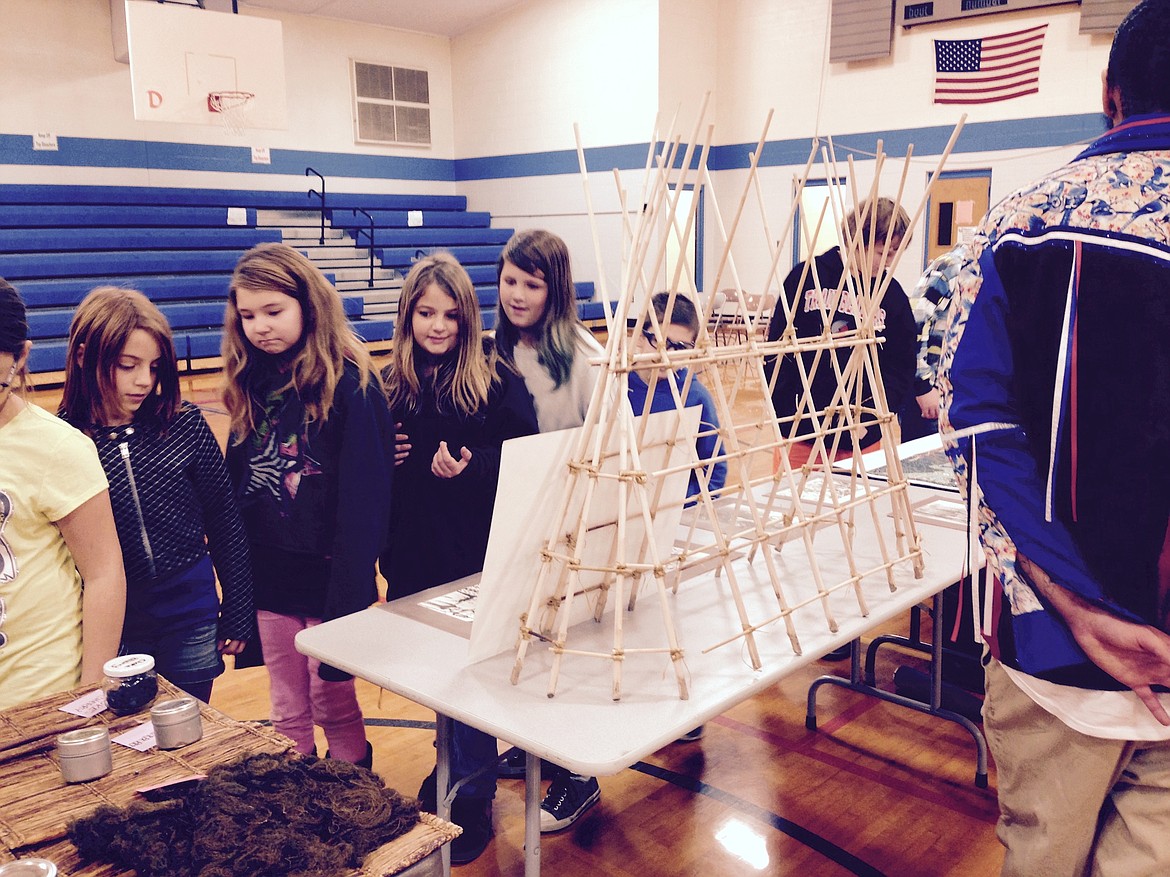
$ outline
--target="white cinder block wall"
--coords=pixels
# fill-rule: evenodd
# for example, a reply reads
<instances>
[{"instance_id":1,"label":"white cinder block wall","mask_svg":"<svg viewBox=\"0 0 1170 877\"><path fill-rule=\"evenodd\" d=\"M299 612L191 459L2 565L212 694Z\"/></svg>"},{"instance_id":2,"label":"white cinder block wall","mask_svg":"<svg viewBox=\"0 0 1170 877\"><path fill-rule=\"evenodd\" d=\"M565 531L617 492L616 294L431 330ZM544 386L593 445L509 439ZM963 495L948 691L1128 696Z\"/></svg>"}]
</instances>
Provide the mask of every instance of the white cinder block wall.
<instances>
[{"instance_id":1,"label":"white cinder block wall","mask_svg":"<svg viewBox=\"0 0 1170 877\"><path fill-rule=\"evenodd\" d=\"M1100 78L1111 40L1078 34L1079 6L1061 6L895 31L891 58L851 64L826 64L829 0L531 0L453 39L253 8L241 1L241 13L279 19L283 25L289 128L232 135L218 127L136 121L133 117L128 66L113 60L110 0L0 0L7 49L0 60L0 181L298 189L306 184L302 167L324 165L334 191L459 193L467 195L471 209L492 211L498 227L548 226L570 240L577 278L619 283L621 259L620 202L610 167L621 164L621 186L633 204L641 194L646 153L657 118L689 137L705 92L719 161L706 210L705 286L712 288L719 244L713 205L729 217L747 181L743 161L760 136L768 110L774 110L760 179L766 209L748 204L737 237L736 264L745 288L762 289L770 262L764 227L776 238L787 215L792 182L814 135L832 135L841 161L854 149L856 187L867 192L873 173L872 153L880 136L894 156L918 140L903 200L916 207L938 149L921 147L955 124L962 109L932 104L933 39L987 36L1047 21L1039 95L967 108L969 126L947 168L992 170L992 201L1074 155L1087 118L1099 111ZM430 76L433 143L429 148L354 145L349 59L428 69ZM574 151L574 122L595 158L589 180L604 268L599 270ZM921 235L898 271L904 286L912 284L923 261ZM31 134L51 132L63 140L61 154L31 152ZM274 166L260 169L241 157L251 145L271 148ZM882 191L895 190L901 169L898 161L883 173ZM783 235L780 275L792 264L791 235Z\"/></svg>"},{"instance_id":2,"label":"white cinder block wall","mask_svg":"<svg viewBox=\"0 0 1170 877\"><path fill-rule=\"evenodd\" d=\"M289 126L287 130L252 130L238 137L218 126L134 120L129 65L114 60L110 0L0 0L0 21L10 44L0 57L0 136L44 132L66 137L91 139L92 164L67 167L53 166L51 154L41 153L35 165L4 163L17 147L0 148L0 182L199 186L233 188L300 188L305 182L301 169L322 156L342 155L440 159L449 162L454 158L454 119L451 102L451 45L446 38L373 27L318 17L275 14L267 10L246 10L246 14L278 19L282 23ZM355 145L349 59L426 69L430 75L432 144L429 148ZM230 162L217 160L217 151L252 147L303 151L307 157L292 176L227 171ZM455 193L454 181L380 178L348 179L340 176L330 181L336 191L414 192ZM151 156L153 143L205 146L188 164L208 167L164 168ZM101 154L107 146L134 163L109 167ZM125 144L139 144L137 154Z\"/></svg>"}]
</instances>

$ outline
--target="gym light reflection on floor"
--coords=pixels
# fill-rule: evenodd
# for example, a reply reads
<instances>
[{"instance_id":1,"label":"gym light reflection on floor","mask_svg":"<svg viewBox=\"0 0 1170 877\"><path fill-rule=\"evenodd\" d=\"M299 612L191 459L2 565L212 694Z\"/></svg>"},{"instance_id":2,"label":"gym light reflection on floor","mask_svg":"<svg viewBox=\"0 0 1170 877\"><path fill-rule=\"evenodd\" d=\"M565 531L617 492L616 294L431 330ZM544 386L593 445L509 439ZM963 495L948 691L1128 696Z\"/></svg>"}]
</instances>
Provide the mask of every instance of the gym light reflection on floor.
<instances>
[{"instance_id":1,"label":"gym light reflection on floor","mask_svg":"<svg viewBox=\"0 0 1170 877\"><path fill-rule=\"evenodd\" d=\"M756 828L736 818L731 818L718 831L715 836L717 841L731 854L757 870L764 871L769 865L770 861L764 837Z\"/></svg>"}]
</instances>

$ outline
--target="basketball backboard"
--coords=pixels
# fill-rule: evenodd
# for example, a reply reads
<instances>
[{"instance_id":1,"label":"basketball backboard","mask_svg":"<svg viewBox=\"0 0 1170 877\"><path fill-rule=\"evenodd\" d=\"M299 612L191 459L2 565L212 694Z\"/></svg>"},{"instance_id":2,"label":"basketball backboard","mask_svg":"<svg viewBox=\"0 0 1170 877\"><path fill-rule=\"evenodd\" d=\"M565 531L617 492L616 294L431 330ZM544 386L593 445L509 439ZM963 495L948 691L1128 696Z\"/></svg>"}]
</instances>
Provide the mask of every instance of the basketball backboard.
<instances>
[{"instance_id":1,"label":"basketball backboard","mask_svg":"<svg viewBox=\"0 0 1170 877\"><path fill-rule=\"evenodd\" d=\"M287 129L286 86L281 22L275 20L213 11L185 5L127 0L125 10L135 119L222 126L224 103L208 96L226 93L249 93L241 125L248 128Z\"/></svg>"}]
</instances>

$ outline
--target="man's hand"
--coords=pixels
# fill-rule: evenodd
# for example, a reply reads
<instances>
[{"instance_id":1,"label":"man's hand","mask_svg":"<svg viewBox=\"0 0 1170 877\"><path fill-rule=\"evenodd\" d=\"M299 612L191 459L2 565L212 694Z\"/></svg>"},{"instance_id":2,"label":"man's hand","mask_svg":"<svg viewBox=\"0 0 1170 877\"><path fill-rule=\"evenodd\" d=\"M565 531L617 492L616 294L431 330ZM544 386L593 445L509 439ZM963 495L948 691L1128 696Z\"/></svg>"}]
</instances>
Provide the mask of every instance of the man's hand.
<instances>
[{"instance_id":1,"label":"man's hand","mask_svg":"<svg viewBox=\"0 0 1170 877\"><path fill-rule=\"evenodd\" d=\"M924 419L934 420L938 418L940 398L938 390L933 388L925 393L916 397L921 414Z\"/></svg>"},{"instance_id":2,"label":"man's hand","mask_svg":"<svg viewBox=\"0 0 1170 877\"><path fill-rule=\"evenodd\" d=\"M1132 690L1161 724L1170 726L1170 717L1151 686L1157 684L1170 687L1170 636L1151 626L1131 622L1089 602L1052 581L1045 572L1024 556L1017 553L1017 564L1038 591L1065 621L1078 644L1092 662L1115 679Z\"/></svg>"}]
</instances>

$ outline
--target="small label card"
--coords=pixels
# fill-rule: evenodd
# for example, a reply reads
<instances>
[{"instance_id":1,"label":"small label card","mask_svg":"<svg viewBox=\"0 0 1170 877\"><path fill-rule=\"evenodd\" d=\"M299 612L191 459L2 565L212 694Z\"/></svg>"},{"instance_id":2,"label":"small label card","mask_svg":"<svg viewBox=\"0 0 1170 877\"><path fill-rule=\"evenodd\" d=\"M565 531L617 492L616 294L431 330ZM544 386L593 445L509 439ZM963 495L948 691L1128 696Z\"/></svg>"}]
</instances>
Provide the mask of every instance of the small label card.
<instances>
[{"instance_id":1,"label":"small label card","mask_svg":"<svg viewBox=\"0 0 1170 877\"><path fill-rule=\"evenodd\" d=\"M251 160L253 164L258 164L271 165L270 147L251 146Z\"/></svg>"},{"instance_id":2,"label":"small label card","mask_svg":"<svg viewBox=\"0 0 1170 877\"><path fill-rule=\"evenodd\" d=\"M241 207L228 207L226 224L230 226L247 226L247 208Z\"/></svg>"},{"instance_id":3,"label":"small label card","mask_svg":"<svg viewBox=\"0 0 1170 877\"><path fill-rule=\"evenodd\" d=\"M206 778L206 774L191 774L152 785L135 789L136 794L142 795L149 798L152 797L152 793L162 792L186 785L196 783Z\"/></svg>"},{"instance_id":4,"label":"small label card","mask_svg":"<svg viewBox=\"0 0 1170 877\"><path fill-rule=\"evenodd\" d=\"M32 136L32 143L34 151L59 151L57 135L53 133L34 133Z\"/></svg>"},{"instance_id":5,"label":"small label card","mask_svg":"<svg viewBox=\"0 0 1170 877\"><path fill-rule=\"evenodd\" d=\"M95 716L107 709L107 704L104 690L99 688L59 708L60 711L87 718Z\"/></svg>"},{"instance_id":6,"label":"small label card","mask_svg":"<svg viewBox=\"0 0 1170 877\"><path fill-rule=\"evenodd\" d=\"M147 751L156 745L155 731L152 722L148 721L136 726L130 730L113 738L112 742L143 752Z\"/></svg>"},{"instance_id":7,"label":"small label card","mask_svg":"<svg viewBox=\"0 0 1170 877\"><path fill-rule=\"evenodd\" d=\"M420 227L424 225L423 211L419 210L408 210L408 227Z\"/></svg>"}]
</instances>

